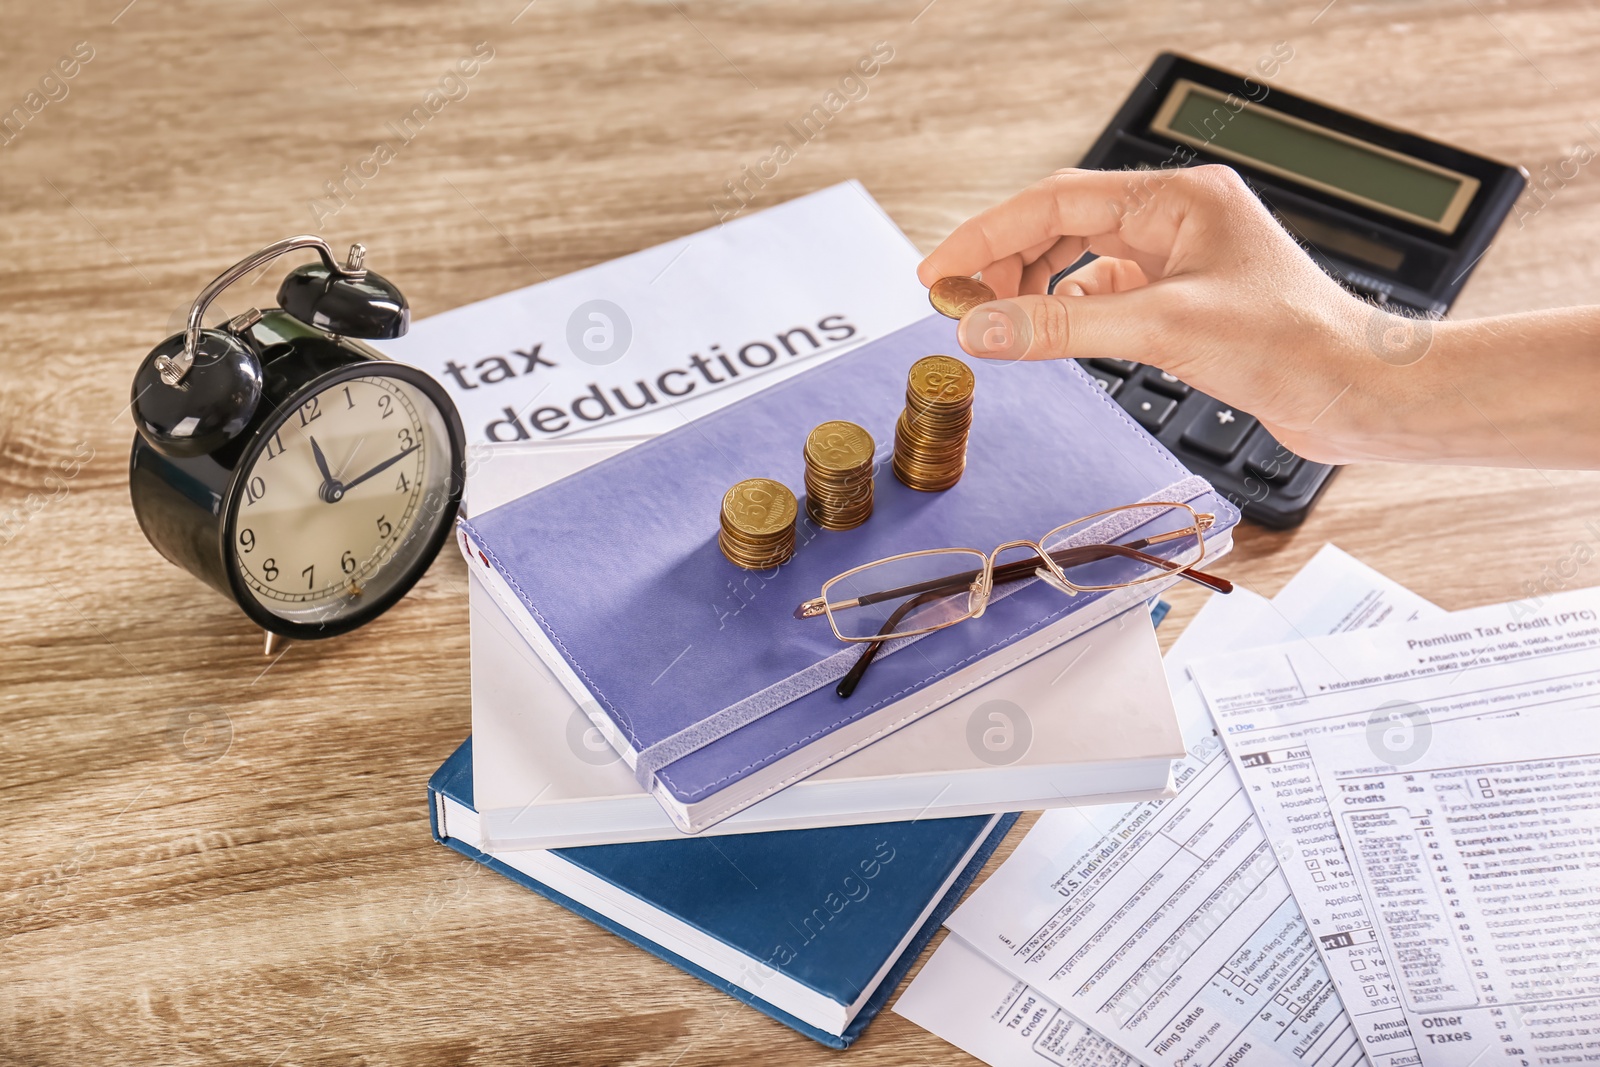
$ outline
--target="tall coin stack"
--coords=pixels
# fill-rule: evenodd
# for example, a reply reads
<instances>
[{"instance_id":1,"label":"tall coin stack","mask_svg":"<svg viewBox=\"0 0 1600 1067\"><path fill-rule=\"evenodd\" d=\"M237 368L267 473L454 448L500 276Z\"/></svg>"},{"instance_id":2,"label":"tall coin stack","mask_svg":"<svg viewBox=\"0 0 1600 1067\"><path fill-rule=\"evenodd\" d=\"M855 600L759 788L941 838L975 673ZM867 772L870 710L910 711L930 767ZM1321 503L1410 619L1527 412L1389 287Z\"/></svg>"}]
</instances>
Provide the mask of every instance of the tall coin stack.
<instances>
[{"instance_id":1,"label":"tall coin stack","mask_svg":"<svg viewBox=\"0 0 1600 1067\"><path fill-rule=\"evenodd\" d=\"M828 530L847 530L859 526L871 515L873 508L873 471L874 441L864 428L848 421L830 421L819 425L809 434L804 447L807 515L818 525Z\"/></svg>"},{"instance_id":2,"label":"tall coin stack","mask_svg":"<svg viewBox=\"0 0 1600 1067\"><path fill-rule=\"evenodd\" d=\"M958 483L964 471L967 439L971 424L975 379L969 367L961 361L945 355L932 355L916 361L909 372L905 407L896 425L893 471L903 484L920 491L943 491Z\"/></svg>"},{"instance_id":3,"label":"tall coin stack","mask_svg":"<svg viewBox=\"0 0 1600 1067\"><path fill-rule=\"evenodd\" d=\"M728 560L745 569L760 570L782 565L793 556L796 541L795 522L799 508L794 494L783 484L767 478L752 478L739 482L727 491L722 502L719 547Z\"/></svg>"}]
</instances>

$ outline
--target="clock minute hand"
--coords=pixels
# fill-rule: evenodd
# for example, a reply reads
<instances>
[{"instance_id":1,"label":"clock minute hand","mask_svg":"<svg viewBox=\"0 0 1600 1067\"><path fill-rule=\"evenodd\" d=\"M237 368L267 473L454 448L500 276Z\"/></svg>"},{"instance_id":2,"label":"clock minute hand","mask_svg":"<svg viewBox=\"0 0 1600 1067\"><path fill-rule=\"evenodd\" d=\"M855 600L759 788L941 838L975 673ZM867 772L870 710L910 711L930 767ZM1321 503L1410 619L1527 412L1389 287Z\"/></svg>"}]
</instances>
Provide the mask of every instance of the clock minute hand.
<instances>
[{"instance_id":1,"label":"clock minute hand","mask_svg":"<svg viewBox=\"0 0 1600 1067\"><path fill-rule=\"evenodd\" d=\"M342 488L347 491L363 482L387 469L421 446L419 444L415 444L382 462L355 478L343 484Z\"/></svg>"}]
</instances>

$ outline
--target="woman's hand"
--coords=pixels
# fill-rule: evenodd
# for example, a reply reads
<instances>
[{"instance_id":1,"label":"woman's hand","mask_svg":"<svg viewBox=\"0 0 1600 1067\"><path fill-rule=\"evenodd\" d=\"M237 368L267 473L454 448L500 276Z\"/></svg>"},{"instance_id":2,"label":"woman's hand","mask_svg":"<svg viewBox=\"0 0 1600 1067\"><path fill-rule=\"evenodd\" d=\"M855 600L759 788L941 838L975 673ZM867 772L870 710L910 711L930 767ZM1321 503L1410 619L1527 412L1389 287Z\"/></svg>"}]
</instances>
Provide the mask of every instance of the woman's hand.
<instances>
[{"instance_id":1,"label":"woman's hand","mask_svg":"<svg viewBox=\"0 0 1600 1067\"><path fill-rule=\"evenodd\" d=\"M1167 171L1109 172L1068 170L1053 175L960 225L918 268L924 285L944 276L981 274L1002 300L974 309L959 324L960 343L971 355L1000 359L1107 357L1149 363L1260 419L1279 440L1306 458L1336 462L1363 451L1344 438L1366 396L1350 396L1362 371L1383 366L1366 342L1373 317L1384 313L1346 292L1313 262L1229 167L1209 166ZM1087 252L1101 257L1064 278L1053 295L1047 294L1048 279Z\"/></svg>"},{"instance_id":2,"label":"woman's hand","mask_svg":"<svg viewBox=\"0 0 1600 1067\"><path fill-rule=\"evenodd\" d=\"M1371 458L1534 467L1600 469L1600 307L1578 307L1458 322L1404 318L1349 295L1313 262L1229 167L1207 166L1169 171L1061 171L959 226L918 268L923 282L980 272L1001 299L969 311L958 327L961 345L972 355L1000 359L1106 357L1150 363L1262 421L1278 440L1305 458L1329 463ZM1048 280L1088 251L1101 257L1070 275L1047 296Z\"/></svg>"}]
</instances>

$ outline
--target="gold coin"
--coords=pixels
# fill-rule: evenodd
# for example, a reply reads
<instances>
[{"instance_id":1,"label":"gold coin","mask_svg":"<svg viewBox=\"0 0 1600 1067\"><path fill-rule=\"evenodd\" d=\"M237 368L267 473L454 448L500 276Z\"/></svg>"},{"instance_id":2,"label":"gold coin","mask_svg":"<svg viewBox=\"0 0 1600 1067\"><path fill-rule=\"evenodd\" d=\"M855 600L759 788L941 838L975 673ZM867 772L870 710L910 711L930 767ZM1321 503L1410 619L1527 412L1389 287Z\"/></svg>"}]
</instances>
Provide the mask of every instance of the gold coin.
<instances>
[{"instance_id":1,"label":"gold coin","mask_svg":"<svg viewBox=\"0 0 1600 1067\"><path fill-rule=\"evenodd\" d=\"M958 320L979 305L996 299L996 293L984 282L976 278L961 276L949 276L936 280L929 290L930 303L941 315Z\"/></svg>"},{"instance_id":2,"label":"gold coin","mask_svg":"<svg viewBox=\"0 0 1600 1067\"><path fill-rule=\"evenodd\" d=\"M749 570L766 570L786 563L793 556L795 545L794 537L785 538L777 545L757 551L753 551L730 541L725 530L719 534L719 546L726 558L737 566Z\"/></svg>"},{"instance_id":3,"label":"gold coin","mask_svg":"<svg viewBox=\"0 0 1600 1067\"><path fill-rule=\"evenodd\" d=\"M874 504L873 484L869 481L854 488L826 487L807 482L806 510L809 518L828 529L850 528L863 522L872 512Z\"/></svg>"},{"instance_id":4,"label":"gold coin","mask_svg":"<svg viewBox=\"0 0 1600 1067\"><path fill-rule=\"evenodd\" d=\"M768 478L752 478L740 482L728 490L722 501L722 517L725 524L738 533L757 538L770 537L792 526L797 516L797 502L793 493L783 484Z\"/></svg>"},{"instance_id":5,"label":"gold coin","mask_svg":"<svg viewBox=\"0 0 1600 1067\"><path fill-rule=\"evenodd\" d=\"M972 412L970 406L963 407L952 413L920 409L908 402L902 414L906 429L919 436L947 438L952 434L964 431L972 423Z\"/></svg>"},{"instance_id":6,"label":"gold coin","mask_svg":"<svg viewBox=\"0 0 1600 1067\"><path fill-rule=\"evenodd\" d=\"M962 404L971 399L975 388L975 378L970 368L962 361L946 355L932 355L919 360L911 367L908 377L908 392L917 400L946 405Z\"/></svg>"},{"instance_id":7,"label":"gold coin","mask_svg":"<svg viewBox=\"0 0 1600 1067\"><path fill-rule=\"evenodd\" d=\"M794 534L794 526L790 526L767 535L759 536L740 531L725 520L720 527L721 536L734 543L747 546L754 552L764 552Z\"/></svg>"},{"instance_id":8,"label":"gold coin","mask_svg":"<svg viewBox=\"0 0 1600 1067\"><path fill-rule=\"evenodd\" d=\"M869 433L857 424L841 420L824 422L812 430L805 443L804 456L808 464L829 472L852 471L872 461L875 445Z\"/></svg>"}]
</instances>

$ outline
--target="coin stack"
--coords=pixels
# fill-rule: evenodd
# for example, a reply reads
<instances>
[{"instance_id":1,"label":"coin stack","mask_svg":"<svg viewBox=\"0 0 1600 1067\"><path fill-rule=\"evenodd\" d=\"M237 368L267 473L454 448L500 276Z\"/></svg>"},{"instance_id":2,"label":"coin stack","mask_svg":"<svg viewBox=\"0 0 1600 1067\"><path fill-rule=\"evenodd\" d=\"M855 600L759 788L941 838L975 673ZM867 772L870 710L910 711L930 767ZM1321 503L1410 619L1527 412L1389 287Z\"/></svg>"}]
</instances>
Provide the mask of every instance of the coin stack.
<instances>
[{"instance_id":1,"label":"coin stack","mask_svg":"<svg viewBox=\"0 0 1600 1067\"><path fill-rule=\"evenodd\" d=\"M942 491L956 485L964 471L967 439L971 423L975 379L969 367L961 361L945 355L932 355L917 361L909 371L906 404L896 426L893 470L903 484L920 491Z\"/></svg>"},{"instance_id":2,"label":"coin stack","mask_svg":"<svg viewBox=\"0 0 1600 1067\"><path fill-rule=\"evenodd\" d=\"M866 429L847 421L829 421L818 426L809 434L804 447L807 515L818 525L828 530L848 530L860 525L871 515L873 508L873 469L874 441Z\"/></svg>"},{"instance_id":3,"label":"coin stack","mask_svg":"<svg viewBox=\"0 0 1600 1067\"><path fill-rule=\"evenodd\" d=\"M728 490L723 499L718 543L724 555L736 565L749 570L767 569L787 562L793 555L796 541L795 524L798 508L794 494L783 484L767 478L751 478L738 483Z\"/></svg>"}]
</instances>

